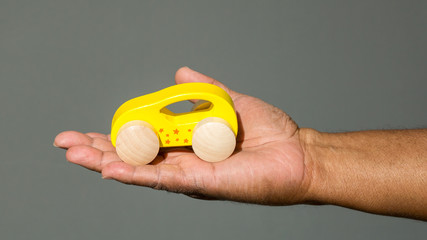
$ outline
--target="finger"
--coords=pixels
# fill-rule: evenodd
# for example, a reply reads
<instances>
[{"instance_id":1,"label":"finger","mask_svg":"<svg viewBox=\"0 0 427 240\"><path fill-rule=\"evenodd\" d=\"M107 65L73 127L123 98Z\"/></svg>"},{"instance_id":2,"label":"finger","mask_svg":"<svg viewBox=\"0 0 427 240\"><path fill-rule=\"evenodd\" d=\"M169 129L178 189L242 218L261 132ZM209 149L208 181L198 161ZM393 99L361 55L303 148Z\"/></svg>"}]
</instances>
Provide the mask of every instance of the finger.
<instances>
[{"instance_id":1,"label":"finger","mask_svg":"<svg viewBox=\"0 0 427 240\"><path fill-rule=\"evenodd\" d=\"M68 149L67 154L66 152L66 157L68 161L82 166L89 169L100 172L102 168L112 162L122 162L121 160L115 152L105 152L95 148L89 146L82 145L78 146L74 146Z\"/></svg>"},{"instance_id":2,"label":"finger","mask_svg":"<svg viewBox=\"0 0 427 240\"><path fill-rule=\"evenodd\" d=\"M171 178L171 176L179 174L172 165L148 165L140 166L136 167L122 162L115 162L110 164L109 164L103 168L102 173L103 178L114 179L123 183L143 186L157 189L161 189L161 182L166 181L165 177Z\"/></svg>"},{"instance_id":3,"label":"finger","mask_svg":"<svg viewBox=\"0 0 427 240\"><path fill-rule=\"evenodd\" d=\"M192 157L197 159L197 157L194 153L194 152L187 148L161 148L158 156L151 162L150 161L150 165L165 164L179 164L181 158L184 157Z\"/></svg>"},{"instance_id":4,"label":"finger","mask_svg":"<svg viewBox=\"0 0 427 240\"><path fill-rule=\"evenodd\" d=\"M57 135L54 141L54 146L62 148L70 148L71 146L80 145L90 145L91 143L90 137L82 133L74 131L65 131Z\"/></svg>"},{"instance_id":5,"label":"finger","mask_svg":"<svg viewBox=\"0 0 427 240\"><path fill-rule=\"evenodd\" d=\"M108 139L108 136L98 133L94 133L84 134L79 132L73 131L68 131L58 134L54 142L55 146L68 149L73 146L85 145L94 147L102 151L115 151L114 147Z\"/></svg>"},{"instance_id":6,"label":"finger","mask_svg":"<svg viewBox=\"0 0 427 240\"><path fill-rule=\"evenodd\" d=\"M167 152L162 154L162 155L164 159L162 162L164 164L174 164L172 165L178 164L178 165L182 163L184 161L203 161L196 156L194 152L188 149L186 150L182 149L184 150L179 151Z\"/></svg>"},{"instance_id":7,"label":"finger","mask_svg":"<svg viewBox=\"0 0 427 240\"><path fill-rule=\"evenodd\" d=\"M233 100L240 94L234 91L233 91L226 86L222 83L210 77L186 67L182 67L176 72L175 76L175 80L176 84L188 83L193 82L200 82L213 84L220 87L226 91L231 97Z\"/></svg>"},{"instance_id":8,"label":"finger","mask_svg":"<svg viewBox=\"0 0 427 240\"><path fill-rule=\"evenodd\" d=\"M109 140L107 135L99 133L93 132L88 132L90 133L86 133L86 135L92 138L100 138L105 140Z\"/></svg>"},{"instance_id":9,"label":"finger","mask_svg":"<svg viewBox=\"0 0 427 240\"><path fill-rule=\"evenodd\" d=\"M189 195L200 195L203 189L195 185L195 180L188 176L180 166L176 165L166 164L137 166L136 167L120 162L113 162L103 168L102 173L103 178L110 179L114 179L123 183L148 187L160 190L166 190L171 192L182 193Z\"/></svg>"},{"instance_id":10,"label":"finger","mask_svg":"<svg viewBox=\"0 0 427 240\"><path fill-rule=\"evenodd\" d=\"M91 146L98 149L102 151L104 151L109 152L107 151L115 152L116 150L116 149L109 140L105 140L104 138L93 138L90 146Z\"/></svg>"}]
</instances>

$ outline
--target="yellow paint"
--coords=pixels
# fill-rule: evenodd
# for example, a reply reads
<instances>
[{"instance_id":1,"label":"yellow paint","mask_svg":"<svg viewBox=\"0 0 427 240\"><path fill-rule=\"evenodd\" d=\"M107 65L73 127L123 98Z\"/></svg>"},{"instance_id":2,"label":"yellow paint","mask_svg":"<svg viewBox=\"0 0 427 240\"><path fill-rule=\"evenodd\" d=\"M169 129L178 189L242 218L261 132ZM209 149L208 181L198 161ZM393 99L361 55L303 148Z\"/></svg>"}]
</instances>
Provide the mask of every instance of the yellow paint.
<instances>
[{"instance_id":1,"label":"yellow paint","mask_svg":"<svg viewBox=\"0 0 427 240\"><path fill-rule=\"evenodd\" d=\"M120 128L126 123L135 120L141 120L149 123L152 127L154 132L158 135L160 143L160 147L166 147L189 146L192 144L192 135L195 127L198 122L208 117L217 117L226 121L236 136L238 128L236 115L231 97L221 88L211 84L203 83L186 83L169 87L159 91L135 98L128 101L121 105L116 112L112 121L111 140L113 145L115 146L117 136ZM174 103L193 99L208 101L197 106L190 112L177 114L170 111L167 106Z\"/></svg>"}]
</instances>

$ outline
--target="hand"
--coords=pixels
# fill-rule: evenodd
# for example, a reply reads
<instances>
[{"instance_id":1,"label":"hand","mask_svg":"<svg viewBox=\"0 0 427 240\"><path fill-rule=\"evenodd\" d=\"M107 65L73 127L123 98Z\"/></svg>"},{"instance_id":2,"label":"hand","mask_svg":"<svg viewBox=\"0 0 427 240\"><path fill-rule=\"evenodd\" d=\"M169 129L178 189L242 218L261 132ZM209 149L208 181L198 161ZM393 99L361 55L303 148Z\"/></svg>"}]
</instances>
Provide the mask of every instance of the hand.
<instances>
[{"instance_id":1,"label":"hand","mask_svg":"<svg viewBox=\"0 0 427 240\"><path fill-rule=\"evenodd\" d=\"M303 201L308 187L307 172L304 162L304 153L300 138L301 132L293 120L281 110L256 98L235 92L229 89L221 83L209 77L185 67L177 71L175 78L177 84L192 82L202 82L215 84L228 92L234 102L239 121L239 133L237 137L237 145L234 154L224 161L213 163L202 161L192 152L186 149L174 149L163 152L149 165L139 166L132 166L125 163L119 158L107 135L96 133L82 133L71 131L60 133L54 141L55 146L67 149L66 157L68 161L102 173L103 178L114 179L123 183L144 186L178 193L182 193L192 197L207 199L219 199L273 205L284 205L298 203Z\"/></svg>"}]
</instances>

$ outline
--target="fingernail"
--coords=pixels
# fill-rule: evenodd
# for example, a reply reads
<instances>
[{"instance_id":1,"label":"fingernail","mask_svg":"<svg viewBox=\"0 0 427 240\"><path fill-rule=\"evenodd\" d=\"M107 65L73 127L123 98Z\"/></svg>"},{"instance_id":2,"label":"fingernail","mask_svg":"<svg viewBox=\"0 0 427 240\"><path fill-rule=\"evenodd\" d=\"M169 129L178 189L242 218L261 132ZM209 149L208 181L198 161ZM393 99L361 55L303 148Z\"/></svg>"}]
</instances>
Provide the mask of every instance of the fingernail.
<instances>
[{"instance_id":1,"label":"fingernail","mask_svg":"<svg viewBox=\"0 0 427 240\"><path fill-rule=\"evenodd\" d=\"M56 147L60 147L58 146L57 146L55 142L53 142L53 146Z\"/></svg>"},{"instance_id":2,"label":"fingernail","mask_svg":"<svg viewBox=\"0 0 427 240\"><path fill-rule=\"evenodd\" d=\"M102 175L102 179L108 180L113 178L109 177Z\"/></svg>"}]
</instances>

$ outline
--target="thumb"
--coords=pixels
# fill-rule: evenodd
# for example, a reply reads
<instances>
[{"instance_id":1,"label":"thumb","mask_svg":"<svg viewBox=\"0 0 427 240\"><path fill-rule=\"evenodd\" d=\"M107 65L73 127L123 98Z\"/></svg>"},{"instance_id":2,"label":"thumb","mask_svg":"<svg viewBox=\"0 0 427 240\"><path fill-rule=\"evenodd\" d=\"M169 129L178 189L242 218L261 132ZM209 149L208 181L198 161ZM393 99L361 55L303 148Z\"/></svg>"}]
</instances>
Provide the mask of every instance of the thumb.
<instances>
[{"instance_id":1,"label":"thumb","mask_svg":"<svg viewBox=\"0 0 427 240\"><path fill-rule=\"evenodd\" d=\"M175 80L176 84L188 83L197 82L209 83L217 86L220 87L226 91L230 96L233 100L240 94L234 91L233 91L226 86L222 83L210 77L186 67L182 67L176 72L175 76Z\"/></svg>"}]
</instances>

